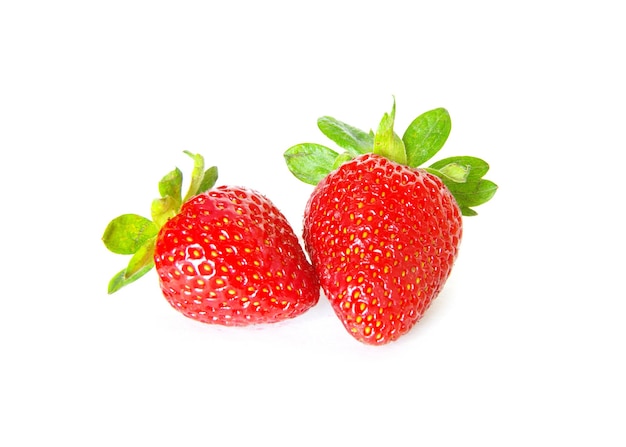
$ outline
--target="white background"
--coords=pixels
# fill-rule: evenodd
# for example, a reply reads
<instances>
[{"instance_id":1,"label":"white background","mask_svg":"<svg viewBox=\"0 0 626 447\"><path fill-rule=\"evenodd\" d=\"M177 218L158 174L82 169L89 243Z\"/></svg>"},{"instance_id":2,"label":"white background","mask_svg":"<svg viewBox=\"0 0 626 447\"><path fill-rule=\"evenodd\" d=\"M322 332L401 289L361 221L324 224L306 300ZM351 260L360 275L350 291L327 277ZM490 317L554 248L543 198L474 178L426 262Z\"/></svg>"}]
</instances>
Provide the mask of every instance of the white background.
<instances>
[{"instance_id":1,"label":"white background","mask_svg":"<svg viewBox=\"0 0 626 447\"><path fill-rule=\"evenodd\" d=\"M485 446L626 445L624 242L623 230L625 122L624 17L617 1L419 1L213 2L63 1L8 1L0 5L0 188L3 198L0 246L2 265L0 328L0 444L8 446L269 445L480 445ZM445 289L413 332L383 348L360 345L344 331L325 299L305 315L278 326L230 329L199 324L176 313L161 296L155 272L111 297L105 293L108 280L127 260L107 252L100 239L108 220L127 211L147 215L160 177L176 166L189 173L192 163L181 151L201 152L221 173L219 184L245 185L263 192L282 210L300 234L303 208L312 188L290 177L281 155L292 144L308 141L328 143L316 127L316 118L327 114L369 131L390 108L394 94L397 101L397 130L402 131L418 113L445 106L452 116L453 131L439 157L469 154L486 159L492 167L488 177L501 186L495 198L466 221L460 256Z\"/></svg>"}]
</instances>

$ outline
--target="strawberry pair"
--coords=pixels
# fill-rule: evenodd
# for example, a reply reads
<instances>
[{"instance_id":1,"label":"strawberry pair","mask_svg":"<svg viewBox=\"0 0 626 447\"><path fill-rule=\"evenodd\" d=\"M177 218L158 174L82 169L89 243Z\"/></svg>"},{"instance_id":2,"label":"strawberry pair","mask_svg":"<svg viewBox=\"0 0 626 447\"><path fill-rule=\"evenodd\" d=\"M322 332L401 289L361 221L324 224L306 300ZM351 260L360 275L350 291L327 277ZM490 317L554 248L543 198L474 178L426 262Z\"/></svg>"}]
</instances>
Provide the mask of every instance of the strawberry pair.
<instances>
[{"instance_id":1,"label":"strawberry pair","mask_svg":"<svg viewBox=\"0 0 626 447\"><path fill-rule=\"evenodd\" d=\"M182 198L182 173L176 168L159 182L160 197L152 203L152 220L133 214L120 215L107 226L102 241L114 253L132 255L128 265L109 282L109 294L131 283L156 266L162 292L169 303L183 314L201 322L235 326L275 322L299 316L318 303L320 286L349 334L363 343L378 345L398 339L416 324L441 290L455 262L462 234L462 216L476 215L472 208L490 200L498 186L483 177L489 168L486 162L474 157L451 157L424 168L416 168L431 158L444 144L450 132L450 117L444 109L431 110L414 119L401 138L394 132L395 104L390 114L385 114L376 132L365 132L330 117L319 118L318 128L346 152L338 153L325 146L309 143L296 145L284 152L287 166L298 179L315 186L305 208L303 237L310 264L289 222L268 198L250 189L227 186L216 187L217 168L205 169L203 157L188 152L195 162L188 193Z\"/></svg>"}]
</instances>

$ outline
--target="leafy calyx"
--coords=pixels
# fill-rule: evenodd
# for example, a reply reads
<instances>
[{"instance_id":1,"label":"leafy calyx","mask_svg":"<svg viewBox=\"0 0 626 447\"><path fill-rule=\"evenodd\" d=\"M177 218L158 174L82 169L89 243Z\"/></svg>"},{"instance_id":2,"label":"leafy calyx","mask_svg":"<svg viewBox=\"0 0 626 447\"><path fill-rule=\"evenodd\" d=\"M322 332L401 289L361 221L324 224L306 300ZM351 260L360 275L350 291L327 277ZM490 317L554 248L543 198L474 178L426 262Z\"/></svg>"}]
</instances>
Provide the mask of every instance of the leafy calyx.
<instances>
[{"instance_id":1,"label":"leafy calyx","mask_svg":"<svg viewBox=\"0 0 626 447\"><path fill-rule=\"evenodd\" d=\"M492 198L497 190L497 184L483 178L490 167L485 161L475 157L465 156L449 157L438 161L425 168L422 165L433 158L444 145L451 131L451 120L448 111L443 108L437 108L421 114L410 123L401 138L394 131L396 105L394 100L391 112L385 113L379 124L376 132L366 132L328 116L318 118L318 126L322 133L345 151L338 152L326 146L314 143L304 143L293 146L285 151L284 156L288 168L297 179L314 186L327 175L344 163L361 154L372 153L383 156L397 163L414 168L420 167L426 171L440 178L454 196L464 216L477 215L473 207L483 204Z\"/></svg>"},{"instance_id":2,"label":"leafy calyx","mask_svg":"<svg viewBox=\"0 0 626 447\"><path fill-rule=\"evenodd\" d=\"M158 188L160 197L152 201L151 210L151 219L135 214L124 214L117 217L108 224L102 237L105 246L113 253L127 255L132 255L126 267L115 275L110 281L108 287L109 295L135 281L152 269L154 265L154 251L156 239L160 229L168 220L178 214L183 204L191 198L212 188L217 181L218 171L215 165L205 170L204 159L201 155L183 151L193 159L194 164L188 190L184 198L182 194L183 176L181 171L177 168L167 174L159 181Z\"/></svg>"}]
</instances>

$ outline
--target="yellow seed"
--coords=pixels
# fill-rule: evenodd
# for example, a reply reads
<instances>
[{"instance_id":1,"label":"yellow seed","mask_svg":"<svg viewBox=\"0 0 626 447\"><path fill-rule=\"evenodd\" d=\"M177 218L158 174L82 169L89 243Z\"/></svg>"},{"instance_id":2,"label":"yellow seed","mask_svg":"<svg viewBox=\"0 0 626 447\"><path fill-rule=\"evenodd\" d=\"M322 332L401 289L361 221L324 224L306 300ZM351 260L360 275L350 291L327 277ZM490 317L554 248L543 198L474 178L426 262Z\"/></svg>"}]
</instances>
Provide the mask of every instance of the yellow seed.
<instances>
[{"instance_id":1,"label":"yellow seed","mask_svg":"<svg viewBox=\"0 0 626 447\"><path fill-rule=\"evenodd\" d=\"M357 316L355 322L356 320L357 325L358 324L362 323L363 319L361 316Z\"/></svg>"},{"instance_id":2,"label":"yellow seed","mask_svg":"<svg viewBox=\"0 0 626 447\"><path fill-rule=\"evenodd\" d=\"M368 326L364 329L364 332L367 337L368 336L371 334L372 330L372 328Z\"/></svg>"}]
</instances>

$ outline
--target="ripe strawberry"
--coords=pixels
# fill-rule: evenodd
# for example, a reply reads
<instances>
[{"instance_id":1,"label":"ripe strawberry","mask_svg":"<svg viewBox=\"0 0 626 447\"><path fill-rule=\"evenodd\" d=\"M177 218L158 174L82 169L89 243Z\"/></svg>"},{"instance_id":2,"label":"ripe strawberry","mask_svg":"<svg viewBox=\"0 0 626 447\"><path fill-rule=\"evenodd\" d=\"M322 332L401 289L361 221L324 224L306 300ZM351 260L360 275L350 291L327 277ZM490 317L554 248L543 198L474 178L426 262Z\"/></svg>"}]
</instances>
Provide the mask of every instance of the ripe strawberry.
<instances>
[{"instance_id":1,"label":"ripe strawberry","mask_svg":"<svg viewBox=\"0 0 626 447\"><path fill-rule=\"evenodd\" d=\"M202 322L233 326L276 322L300 315L316 304L319 298L319 287L313 268L308 262L295 234L285 217L270 200L255 191L240 187L221 186L211 190L217 178L216 167L205 171L202 156L187 153L195 160L194 174L185 201L181 197L182 173L177 169L165 176L158 186L162 197L153 202L152 211L153 221L137 215L127 214L114 219L106 229L103 238L107 248L116 253L133 254L128 266L114 277L109 284L109 294L139 278L155 265L163 294L170 304L186 316Z\"/></svg>"},{"instance_id":2,"label":"ripe strawberry","mask_svg":"<svg viewBox=\"0 0 626 447\"><path fill-rule=\"evenodd\" d=\"M304 217L304 240L321 285L335 312L349 333L360 342L377 345L393 341L409 331L423 315L445 284L456 258L462 234L462 215L475 215L471 207L484 203L494 195L497 187L492 181L481 179L489 167L484 161L471 157L454 157L443 160L423 169L416 167L432 157L445 143L450 129L449 114L443 109L436 109L421 115L413 121L401 140L393 131L395 102L391 114L385 114L376 134L367 133L329 117L320 118L318 124L323 133L348 151L341 155L324 146L313 144L297 145L287 150L285 156L289 169L301 180L316 185L306 205Z\"/></svg>"}]
</instances>

